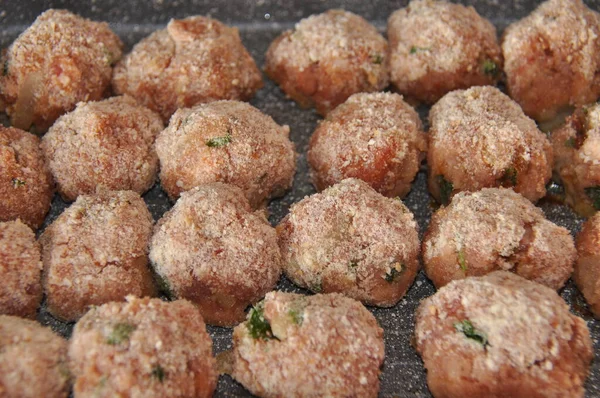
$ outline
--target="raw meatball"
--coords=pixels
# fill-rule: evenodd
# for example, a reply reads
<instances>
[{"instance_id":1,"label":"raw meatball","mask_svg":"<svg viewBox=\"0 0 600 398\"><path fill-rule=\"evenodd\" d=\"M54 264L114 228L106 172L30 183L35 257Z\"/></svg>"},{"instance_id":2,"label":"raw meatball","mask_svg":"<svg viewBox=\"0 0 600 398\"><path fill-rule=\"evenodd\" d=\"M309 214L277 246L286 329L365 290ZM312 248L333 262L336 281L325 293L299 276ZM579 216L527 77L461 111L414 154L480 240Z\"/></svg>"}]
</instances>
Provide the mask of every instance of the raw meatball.
<instances>
[{"instance_id":1,"label":"raw meatball","mask_svg":"<svg viewBox=\"0 0 600 398\"><path fill-rule=\"evenodd\" d=\"M315 107L318 112L323 115L343 102L354 93L380 91L389 84L388 60L387 55L388 48L387 41L377 32L376 28L360 16L341 10L330 10L324 13L306 18L296 24L294 30L285 31L273 41L266 54L265 71L281 88L287 95L304 107Z\"/></svg>"},{"instance_id":2,"label":"raw meatball","mask_svg":"<svg viewBox=\"0 0 600 398\"><path fill-rule=\"evenodd\" d=\"M480 16L474 8L442 1L413 0L407 7L396 11L389 17L387 30L390 48L390 67L391 81L400 93L426 103L434 103L447 93L454 90L483 85L495 85L500 78L502 66L502 58L495 27L486 19Z\"/></svg>"},{"instance_id":3,"label":"raw meatball","mask_svg":"<svg viewBox=\"0 0 600 398\"><path fill-rule=\"evenodd\" d=\"M236 101L218 101L193 108L179 109L172 118L169 125L157 138L156 147L161 165L161 186L174 201L181 193L199 185L214 182L222 182L241 187L254 209L265 205L268 199L282 194L291 187L295 170L296 155L293 144L289 139L289 127L276 124L274 120L249 104Z\"/></svg>"},{"instance_id":4,"label":"raw meatball","mask_svg":"<svg viewBox=\"0 0 600 398\"><path fill-rule=\"evenodd\" d=\"M70 374L67 361L67 342L61 337L55 334L48 328L43 327L35 321L23 319L13 316L0 315L0 395L4 398L67 398L70 390Z\"/></svg>"},{"instance_id":5,"label":"raw meatball","mask_svg":"<svg viewBox=\"0 0 600 398\"><path fill-rule=\"evenodd\" d=\"M309 296L278 292L267 293L266 299L251 311L246 322L236 327L233 334L233 377L254 394L261 397L314 397L318 396L337 397L376 397L378 393L380 368L384 359L383 331L372 314L358 302L338 294L328 294Z\"/></svg>"},{"instance_id":6,"label":"raw meatball","mask_svg":"<svg viewBox=\"0 0 600 398\"><path fill-rule=\"evenodd\" d=\"M525 198L509 189L497 188L487 188L474 193L461 192L454 197L449 206L441 208L433 215L423 242L423 258L425 271L438 289L453 280L465 278L469 276L480 276L496 270L511 271L525 278L557 290L564 286L571 274L577 255L572 237L567 229L558 226L546 219L542 211Z\"/></svg>"},{"instance_id":7,"label":"raw meatball","mask_svg":"<svg viewBox=\"0 0 600 398\"><path fill-rule=\"evenodd\" d=\"M571 314L567 305L551 288L526 280L510 272L498 271L482 277L474 277L452 282L421 303L416 314L415 334L417 351L422 356L427 373L427 381L430 390L435 397L457 398L467 397L476 398L511 397L515 398L584 397L584 384L593 355L592 342L585 321Z\"/></svg>"},{"instance_id":8,"label":"raw meatball","mask_svg":"<svg viewBox=\"0 0 600 398\"><path fill-rule=\"evenodd\" d=\"M128 295L126 303L110 303L91 309L75 326L69 349L70 368L75 378L74 396L85 397L177 398L194 398L211 397L215 389L218 376L215 360L212 355L212 343L200 313L192 304L184 300L169 302L146 298L138 299Z\"/></svg>"},{"instance_id":9,"label":"raw meatball","mask_svg":"<svg viewBox=\"0 0 600 398\"><path fill-rule=\"evenodd\" d=\"M577 237L577 247L578 257L573 278L589 305L596 318L600 318L600 213L597 213L584 223L581 231Z\"/></svg>"},{"instance_id":10,"label":"raw meatball","mask_svg":"<svg viewBox=\"0 0 600 398\"><path fill-rule=\"evenodd\" d=\"M0 62L3 68L0 77L0 110L5 110L11 119L11 124L22 129L32 128L39 132L43 132L61 115L73 109L79 101L99 100L108 92L113 64L122 57L122 43L116 34L111 31L107 23L88 20L64 10L50 10L42 13L29 28L21 34L2 56Z\"/></svg>"},{"instance_id":11,"label":"raw meatball","mask_svg":"<svg viewBox=\"0 0 600 398\"><path fill-rule=\"evenodd\" d=\"M350 177L358 178L366 182L377 191L386 196L392 197L396 196L403 197L410 191L412 181L419 170L420 164L425 157L426 139L419 116L411 106L404 102L401 96L389 93L353 94L346 102L327 115L326 119L320 123L311 138L307 157L311 167L312 181L319 191Z\"/></svg>"},{"instance_id":12,"label":"raw meatball","mask_svg":"<svg viewBox=\"0 0 600 398\"><path fill-rule=\"evenodd\" d=\"M448 204L453 194L462 190L475 191L485 187L510 187L534 203L546 194L546 183L550 180L552 172L552 148L547 138L537 127L534 121L524 115L518 104L494 87L486 86L453 91L446 95L432 107L429 116L431 128L429 132L428 151L429 178L428 183L430 192L439 203Z\"/></svg>"},{"instance_id":13,"label":"raw meatball","mask_svg":"<svg viewBox=\"0 0 600 398\"><path fill-rule=\"evenodd\" d=\"M281 270L281 259L275 230L271 227L262 211L253 212L248 202L239 188L221 183L215 183L200 186L183 194L172 209L157 223L151 243L150 258L162 288L168 296L188 299L196 304L208 324L231 327L244 319L244 312L248 305L255 303L274 287L279 278Z\"/></svg>"},{"instance_id":14,"label":"raw meatball","mask_svg":"<svg viewBox=\"0 0 600 398\"><path fill-rule=\"evenodd\" d=\"M591 10L580 0L550 0L543 3L529 16L511 25L506 29L502 42L502 49L505 62L506 83L510 96L520 104L526 114L540 121L551 119L562 109L571 105L582 105L596 100L600 94L600 14Z\"/></svg>"},{"instance_id":15,"label":"raw meatball","mask_svg":"<svg viewBox=\"0 0 600 398\"><path fill-rule=\"evenodd\" d=\"M54 184L51 174L46 166L40 146L40 141L38 137L17 128L7 128L0 126L0 221L7 221L19 218L34 229L40 228L49 209L54 192Z\"/></svg>"},{"instance_id":16,"label":"raw meatball","mask_svg":"<svg viewBox=\"0 0 600 398\"><path fill-rule=\"evenodd\" d=\"M237 28L231 28L214 19L201 16L194 16L181 20L171 19L166 28L155 32L134 46L132 52L116 65L113 80L113 88L118 94L126 93L134 97L143 104L161 115L166 123L176 109L221 99L249 100L263 85L261 74L252 58L241 42Z\"/></svg>"},{"instance_id":17,"label":"raw meatball","mask_svg":"<svg viewBox=\"0 0 600 398\"><path fill-rule=\"evenodd\" d=\"M50 169L57 183L59 192L64 200L71 201L83 194L92 194L99 190L132 190L140 194L144 193L154 184L158 170L158 158L154 148L154 143L157 135L163 128L162 120L157 114L140 105L130 96L115 97L98 102L79 103L76 109L60 118L42 139L42 148Z\"/></svg>"},{"instance_id":18,"label":"raw meatball","mask_svg":"<svg viewBox=\"0 0 600 398\"><path fill-rule=\"evenodd\" d=\"M396 304L404 295L414 280L419 267L418 257L420 249L417 226L412 213L400 200L383 197L361 180L347 179L342 182L292 205L289 213L277 227L279 242L283 259L283 268L286 274L295 284L315 292L339 292L370 305L390 307Z\"/></svg>"},{"instance_id":19,"label":"raw meatball","mask_svg":"<svg viewBox=\"0 0 600 398\"><path fill-rule=\"evenodd\" d=\"M154 295L152 275L148 267L148 245L152 231L152 218L143 200L133 191L115 191L113 192L102 192L92 196L82 195L53 222L44 232L40 238L44 270L43 281L46 297L47 310L54 316L65 321L75 321L86 312L89 306L98 305L112 301L121 301L129 294L140 296Z\"/></svg>"}]
</instances>

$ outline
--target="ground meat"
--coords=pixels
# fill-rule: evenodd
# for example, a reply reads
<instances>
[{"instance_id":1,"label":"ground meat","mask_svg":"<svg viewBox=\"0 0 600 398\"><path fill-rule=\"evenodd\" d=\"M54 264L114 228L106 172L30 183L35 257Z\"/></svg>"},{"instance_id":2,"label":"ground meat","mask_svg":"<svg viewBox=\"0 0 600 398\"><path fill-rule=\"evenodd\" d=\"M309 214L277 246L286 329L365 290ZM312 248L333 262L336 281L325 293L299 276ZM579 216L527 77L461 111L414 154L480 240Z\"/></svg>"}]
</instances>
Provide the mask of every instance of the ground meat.
<instances>
[{"instance_id":1,"label":"ground meat","mask_svg":"<svg viewBox=\"0 0 600 398\"><path fill-rule=\"evenodd\" d=\"M437 397L468 397L479 398L507 397L522 398L563 397L583 397L585 381L593 355L592 343L588 329L584 320L571 314L567 305L552 289L526 280L510 272L498 271L482 277L474 277L452 282L421 303L416 314L415 338L417 351L422 356L427 373L427 381L432 394Z\"/></svg>"},{"instance_id":2,"label":"ground meat","mask_svg":"<svg viewBox=\"0 0 600 398\"><path fill-rule=\"evenodd\" d=\"M418 257L420 249L417 227L413 214L400 200L383 197L361 180L347 179L342 182L292 205L289 213L277 227L279 242L283 258L283 268L286 274L295 284L316 292L339 292L370 305L391 307L401 299L413 282L419 267Z\"/></svg>"},{"instance_id":3,"label":"ground meat","mask_svg":"<svg viewBox=\"0 0 600 398\"><path fill-rule=\"evenodd\" d=\"M286 31L276 38L270 46L266 54L265 71L281 88L287 95L296 101L303 107L315 107L318 112L323 115L343 102L354 93L379 91L385 88L389 82L387 42L366 20L359 16L343 10L330 10L324 13L306 18L297 23L294 29Z\"/></svg>"},{"instance_id":4,"label":"ground meat","mask_svg":"<svg viewBox=\"0 0 600 398\"><path fill-rule=\"evenodd\" d=\"M577 247L578 257L573 278L589 305L595 317L600 319L600 213L597 213L584 223L580 232L577 237Z\"/></svg>"},{"instance_id":5,"label":"ground meat","mask_svg":"<svg viewBox=\"0 0 600 398\"><path fill-rule=\"evenodd\" d=\"M403 197L410 191L411 183L418 172L426 150L426 139L419 116L413 108L402 100L400 95L388 93L355 94L329 114L318 126L311 138L307 157L311 167L312 180L317 189L322 190L349 177L361 179L383 195L391 197L397 196Z\"/></svg>"},{"instance_id":6,"label":"ground meat","mask_svg":"<svg viewBox=\"0 0 600 398\"><path fill-rule=\"evenodd\" d=\"M201 16L194 16L181 20L172 19L165 29L158 30L137 44L133 49L115 68L113 80L113 88L118 94L126 93L134 97L143 104L161 115L166 123L177 109L220 99L249 100L263 85L261 74L252 58L241 42L237 28L231 28L214 19Z\"/></svg>"},{"instance_id":7,"label":"ground meat","mask_svg":"<svg viewBox=\"0 0 600 398\"><path fill-rule=\"evenodd\" d=\"M376 397L378 393L380 368L384 359L383 331L372 314L358 302L338 294L328 294L309 296L279 292L270 292L262 303L251 311L247 321L233 329L233 377L254 394L261 397L306 397L317 396L340 397Z\"/></svg>"}]
</instances>

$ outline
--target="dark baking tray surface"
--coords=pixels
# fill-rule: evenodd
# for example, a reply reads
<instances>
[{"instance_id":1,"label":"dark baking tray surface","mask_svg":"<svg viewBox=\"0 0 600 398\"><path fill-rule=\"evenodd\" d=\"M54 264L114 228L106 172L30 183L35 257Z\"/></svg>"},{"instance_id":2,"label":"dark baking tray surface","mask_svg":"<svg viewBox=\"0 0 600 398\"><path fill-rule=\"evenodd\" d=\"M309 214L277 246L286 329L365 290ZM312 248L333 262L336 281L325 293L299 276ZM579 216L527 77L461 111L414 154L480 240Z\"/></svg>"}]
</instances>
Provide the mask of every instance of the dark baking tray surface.
<instances>
[{"instance_id":1,"label":"dark baking tray surface","mask_svg":"<svg viewBox=\"0 0 600 398\"><path fill-rule=\"evenodd\" d=\"M333 8L343 8L367 18L384 33L387 17L395 10L406 5L409 1L377 1L268 0L246 1L214 0L171 1L165 0L93 0L89 1L67 0L56 1L38 0L31 1L1 0L0 5L0 48L5 48L44 10L50 8L65 8L89 18L107 21L125 43L127 51L138 41L153 31L164 26L170 18L179 18L198 14L211 16L231 25L239 27L242 40L260 67L264 65L264 54L269 44L281 31L289 28L301 18ZM421 271L405 297L393 309L370 308L385 331L386 356L382 374L380 397L431 397L426 385L426 375L422 362L411 345L415 309L421 300L435 292L433 286ZM292 190L285 196L272 202L269 207L271 224L275 225L285 216L291 204L315 192L309 180L306 153L309 138L320 118L313 110L303 110L286 98L276 85L265 77L265 86L250 103L271 116L280 124L288 124L291 129L291 136L299 153L298 168ZM528 14L540 1L468 0L460 2L473 6L498 27L499 33L511 22ZM415 215L420 227L421 237L436 206L427 192L425 167L419 174L405 202ZM596 353L600 351L600 323L592 318L583 298L570 281L561 292L562 297L569 303L573 312L586 320L590 328ZM539 205L550 220L567 228L574 234L579 231L582 221L567 207L543 200ZM144 197L155 220L159 219L172 205L157 183ZM251 396L244 388L228 376L221 376L215 397ZM231 329L209 327L215 354L231 348ZM586 386L586 397L600 397L600 361L594 361ZM73 324L64 324L51 317L43 307L37 319L66 337L70 336ZM45 225L52 222L68 205L56 195ZM276 289L305 293L283 277ZM585 1L594 10L600 10L600 0ZM428 109L418 108L425 123Z\"/></svg>"}]
</instances>

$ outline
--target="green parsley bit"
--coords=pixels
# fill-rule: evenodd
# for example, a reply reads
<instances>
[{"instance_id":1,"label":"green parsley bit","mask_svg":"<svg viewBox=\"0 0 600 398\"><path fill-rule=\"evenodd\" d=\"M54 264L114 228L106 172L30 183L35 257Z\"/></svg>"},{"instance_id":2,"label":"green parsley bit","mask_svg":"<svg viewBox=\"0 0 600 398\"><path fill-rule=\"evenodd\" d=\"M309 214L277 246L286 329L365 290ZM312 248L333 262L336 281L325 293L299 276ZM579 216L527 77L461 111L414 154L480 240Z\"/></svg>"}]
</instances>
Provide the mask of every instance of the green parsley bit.
<instances>
[{"instance_id":1,"label":"green parsley bit","mask_svg":"<svg viewBox=\"0 0 600 398\"><path fill-rule=\"evenodd\" d=\"M12 182L14 188L18 188L23 186L26 185L26 181L22 180L18 178L14 178L13 177Z\"/></svg>"},{"instance_id":2,"label":"green parsley bit","mask_svg":"<svg viewBox=\"0 0 600 398\"><path fill-rule=\"evenodd\" d=\"M348 266L350 270L354 271L358 266L358 260L351 260Z\"/></svg>"},{"instance_id":3,"label":"green parsley bit","mask_svg":"<svg viewBox=\"0 0 600 398\"><path fill-rule=\"evenodd\" d=\"M261 302L255 306L251 309L248 321L246 322L246 326L252 338L257 339L261 339L266 340L275 338L272 332L269 322L265 319L264 314L264 304Z\"/></svg>"},{"instance_id":4,"label":"green parsley bit","mask_svg":"<svg viewBox=\"0 0 600 398\"><path fill-rule=\"evenodd\" d=\"M505 170L503 176L499 179L502 184L502 185L515 186L517 185L517 171L514 167L510 167Z\"/></svg>"},{"instance_id":5,"label":"green parsley bit","mask_svg":"<svg viewBox=\"0 0 600 398\"><path fill-rule=\"evenodd\" d=\"M295 309L290 309L288 312L289 316L290 316L294 324L301 326L303 322L303 312L299 310Z\"/></svg>"},{"instance_id":6,"label":"green parsley bit","mask_svg":"<svg viewBox=\"0 0 600 398\"><path fill-rule=\"evenodd\" d=\"M206 141L206 145L209 147L213 148L219 148L224 146L232 142L232 137L230 132L229 130L225 136L212 138Z\"/></svg>"},{"instance_id":7,"label":"green parsley bit","mask_svg":"<svg viewBox=\"0 0 600 398\"><path fill-rule=\"evenodd\" d=\"M156 272L154 272L154 278L156 282L156 284L160 292L162 292L167 298L172 299L174 296L169 283L166 278L162 276Z\"/></svg>"},{"instance_id":8,"label":"green parsley bit","mask_svg":"<svg viewBox=\"0 0 600 398\"><path fill-rule=\"evenodd\" d=\"M485 333L475 328L470 320L462 320L464 321L454 323L454 327L457 331L462 333L468 338L474 340L479 343L483 345L484 347L488 345L487 337Z\"/></svg>"},{"instance_id":9,"label":"green parsley bit","mask_svg":"<svg viewBox=\"0 0 600 398\"><path fill-rule=\"evenodd\" d=\"M308 287L310 290L316 293L320 293L323 291L322 284L321 282L317 282Z\"/></svg>"},{"instance_id":10,"label":"green parsley bit","mask_svg":"<svg viewBox=\"0 0 600 398\"><path fill-rule=\"evenodd\" d=\"M430 51L430 48L428 47L424 47L412 46L410 49L410 54L415 54L419 52L423 52Z\"/></svg>"},{"instance_id":11,"label":"green parsley bit","mask_svg":"<svg viewBox=\"0 0 600 398\"><path fill-rule=\"evenodd\" d=\"M440 198L441 204L445 205L449 204L452 192L454 188L452 182L446 180L444 176L439 174L436 178L438 185L440 188Z\"/></svg>"},{"instance_id":12,"label":"green parsley bit","mask_svg":"<svg viewBox=\"0 0 600 398\"><path fill-rule=\"evenodd\" d=\"M484 61L482 65L483 71L486 75L489 75L495 77L499 73L499 69L497 64L493 61L488 59Z\"/></svg>"},{"instance_id":13,"label":"green parsley bit","mask_svg":"<svg viewBox=\"0 0 600 398\"><path fill-rule=\"evenodd\" d=\"M129 340L130 335L136 328L136 326L126 323L117 323L113 328L111 335L106 339L106 343L113 345L118 345L125 341Z\"/></svg>"},{"instance_id":14,"label":"green parsley bit","mask_svg":"<svg viewBox=\"0 0 600 398\"><path fill-rule=\"evenodd\" d=\"M9 73L9 62L7 58L3 63L3 67L2 74L3 76L7 76Z\"/></svg>"},{"instance_id":15,"label":"green parsley bit","mask_svg":"<svg viewBox=\"0 0 600 398\"><path fill-rule=\"evenodd\" d=\"M589 187L584 189L585 193L592 202L593 207L597 210L600 210L600 186L595 186L593 187Z\"/></svg>"},{"instance_id":16,"label":"green parsley bit","mask_svg":"<svg viewBox=\"0 0 600 398\"><path fill-rule=\"evenodd\" d=\"M392 264L391 268L387 271L384 278L387 282L391 283L395 281L398 276L402 274L402 273L405 268L403 264L399 263L394 263L396 264Z\"/></svg>"},{"instance_id":17,"label":"green parsley bit","mask_svg":"<svg viewBox=\"0 0 600 398\"><path fill-rule=\"evenodd\" d=\"M574 137L570 137L572 138L567 139L564 144L566 147L575 148L576 144L575 138Z\"/></svg>"},{"instance_id":18,"label":"green parsley bit","mask_svg":"<svg viewBox=\"0 0 600 398\"><path fill-rule=\"evenodd\" d=\"M464 250L462 248L457 252L459 265L461 269L465 272L469 271L468 270L465 254Z\"/></svg>"},{"instance_id":19,"label":"green parsley bit","mask_svg":"<svg viewBox=\"0 0 600 398\"><path fill-rule=\"evenodd\" d=\"M382 64L384 59L382 55L380 54L376 54L371 56L372 62L372 63L377 64Z\"/></svg>"},{"instance_id":20,"label":"green parsley bit","mask_svg":"<svg viewBox=\"0 0 600 398\"><path fill-rule=\"evenodd\" d=\"M152 376L157 379L160 383L164 383L163 382L166 377L166 374L163 368L159 365L155 365L152 370Z\"/></svg>"}]
</instances>

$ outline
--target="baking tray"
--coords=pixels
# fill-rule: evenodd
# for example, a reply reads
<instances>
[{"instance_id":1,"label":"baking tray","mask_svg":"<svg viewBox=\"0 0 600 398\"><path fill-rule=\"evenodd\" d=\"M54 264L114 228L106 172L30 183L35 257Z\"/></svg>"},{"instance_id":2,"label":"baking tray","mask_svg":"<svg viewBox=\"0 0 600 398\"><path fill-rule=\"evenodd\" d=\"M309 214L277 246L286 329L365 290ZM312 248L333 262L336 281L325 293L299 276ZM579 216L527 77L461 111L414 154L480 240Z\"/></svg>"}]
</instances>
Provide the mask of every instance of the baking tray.
<instances>
[{"instance_id":1,"label":"baking tray","mask_svg":"<svg viewBox=\"0 0 600 398\"><path fill-rule=\"evenodd\" d=\"M301 18L333 8L343 8L363 16L384 33L387 18L394 10L406 6L408 1L374 1L268 0L246 1L210 0L174 1L162 0L108 0L82 1L74 0L46 1L0 0L0 48L7 47L40 13L49 8L65 8L88 18L107 21L124 42L128 52L135 43L155 30L164 27L170 18L181 18L192 15L208 15L239 28L242 40L260 67L264 66L264 54L271 41L282 31L291 27ZM436 292L434 287L421 271L407 294L395 307L388 309L369 308L384 329L386 355L381 377L380 397L431 397L426 385L426 375L422 362L411 345L411 338L414 328L414 313L420 301ZM250 103L270 115L280 124L288 124L291 129L291 137L299 153L298 166L292 190L269 205L270 221L274 226L285 216L290 205L315 192L309 180L306 156L308 141L320 118L313 110L303 110L286 98L276 85L265 77L265 86ZM538 5L540 1L469 0L460 3L474 6L480 14L489 19L496 25L500 33L509 23L526 15ZM422 235L436 206L427 192L425 167L423 167L404 202L415 214ZM578 290L570 280L560 294L569 304L573 312L586 320L591 331L595 352L599 352L600 322L594 320ZM544 200L538 203L550 220L569 229L575 235L583 222L567 207ZM172 206L158 183L143 197L156 221ZM251 396L243 387L228 376L221 376L215 396L220 397ZM231 348L232 329L208 327L217 354ZM50 316L43 305L37 320L68 338L74 325L59 322ZM600 361L594 361L586 386L586 397L600 397ZM42 229L56 218L68 205L56 195L51 210ZM276 288L283 291L309 293L292 285L283 276ZM600 10L600 0L585 1L594 10ZM426 126L427 108L421 106L418 110Z\"/></svg>"}]
</instances>

